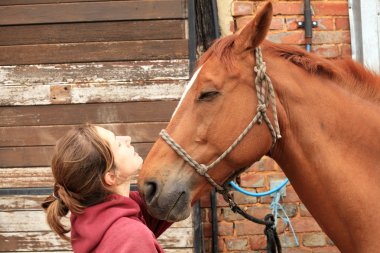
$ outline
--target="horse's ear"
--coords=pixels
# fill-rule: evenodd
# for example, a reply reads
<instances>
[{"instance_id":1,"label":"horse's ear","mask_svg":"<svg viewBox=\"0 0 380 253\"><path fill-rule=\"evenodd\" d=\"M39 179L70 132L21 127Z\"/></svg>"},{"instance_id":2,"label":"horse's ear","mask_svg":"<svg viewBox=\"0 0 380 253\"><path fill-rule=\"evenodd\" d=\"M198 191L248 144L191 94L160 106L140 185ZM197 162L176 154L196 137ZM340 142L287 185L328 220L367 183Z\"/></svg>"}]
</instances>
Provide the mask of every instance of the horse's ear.
<instances>
[{"instance_id":1,"label":"horse's ear","mask_svg":"<svg viewBox=\"0 0 380 253\"><path fill-rule=\"evenodd\" d=\"M273 10L272 3L267 1L261 9L257 12L255 18L243 28L243 29L238 35L235 41L235 49L243 51L249 49L256 48L265 38L268 32L271 23Z\"/></svg>"}]
</instances>

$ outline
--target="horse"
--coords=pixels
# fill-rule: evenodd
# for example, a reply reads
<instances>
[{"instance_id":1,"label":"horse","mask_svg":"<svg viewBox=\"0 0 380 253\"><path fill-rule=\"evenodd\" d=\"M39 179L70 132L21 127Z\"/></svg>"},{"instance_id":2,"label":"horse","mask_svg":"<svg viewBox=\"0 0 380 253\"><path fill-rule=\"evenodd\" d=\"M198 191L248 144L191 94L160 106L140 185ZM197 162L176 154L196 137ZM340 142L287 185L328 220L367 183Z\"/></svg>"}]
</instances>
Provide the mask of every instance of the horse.
<instances>
[{"instance_id":1,"label":"horse","mask_svg":"<svg viewBox=\"0 0 380 253\"><path fill-rule=\"evenodd\" d=\"M200 58L195 72L166 128L151 149L138 176L138 187L150 213L158 218L173 221L183 220L190 215L192 205L203 195L209 192L213 186L220 186L265 155L275 160L288 178L300 198L317 222L341 252L378 252L380 248L380 231L376 226L380 224L380 149L380 77L350 59L326 59L293 46L273 43L266 39L272 17L273 9L271 2L266 2L251 21L238 33L219 39ZM257 86L257 78L260 84L265 79L267 85ZM236 141L243 131L245 136ZM246 127L254 121L253 128ZM260 63L261 57L265 63Z\"/></svg>"}]
</instances>

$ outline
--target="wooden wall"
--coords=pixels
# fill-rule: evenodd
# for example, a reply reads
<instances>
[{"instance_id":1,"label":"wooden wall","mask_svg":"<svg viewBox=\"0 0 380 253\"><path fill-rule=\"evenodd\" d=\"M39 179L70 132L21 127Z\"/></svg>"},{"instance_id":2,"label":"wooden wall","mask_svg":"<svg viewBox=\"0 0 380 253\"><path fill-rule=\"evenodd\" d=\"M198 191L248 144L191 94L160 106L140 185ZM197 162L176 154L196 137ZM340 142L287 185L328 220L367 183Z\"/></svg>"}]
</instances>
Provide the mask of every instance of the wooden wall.
<instances>
[{"instance_id":1,"label":"wooden wall","mask_svg":"<svg viewBox=\"0 0 380 253\"><path fill-rule=\"evenodd\" d=\"M0 4L0 252L24 251L28 252L59 251L71 251L70 245L59 239L50 230L45 221L45 216L39 205L52 186L52 179L49 165L52 150L56 140L73 126L85 123L93 123L112 130L118 135L130 135L137 150L144 158L159 132L168 122L189 75L187 27L187 4L185 0L155 0L115 1L85 0L2 0ZM173 226L159 240L167 251L186 253L193 251L193 231L191 218Z\"/></svg>"}]
</instances>

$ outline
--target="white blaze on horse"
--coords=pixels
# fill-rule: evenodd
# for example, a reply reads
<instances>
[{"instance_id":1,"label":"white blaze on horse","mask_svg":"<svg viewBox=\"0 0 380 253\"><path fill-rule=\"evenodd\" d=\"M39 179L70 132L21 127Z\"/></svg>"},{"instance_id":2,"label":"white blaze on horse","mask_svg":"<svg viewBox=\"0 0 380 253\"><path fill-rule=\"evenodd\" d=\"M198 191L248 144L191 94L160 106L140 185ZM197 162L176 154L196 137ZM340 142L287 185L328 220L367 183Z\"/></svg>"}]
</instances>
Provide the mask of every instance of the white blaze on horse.
<instances>
[{"instance_id":1,"label":"white blaze on horse","mask_svg":"<svg viewBox=\"0 0 380 253\"><path fill-rule=\"evenodd\" d=\"M272 4L266 3L251 22L238 34L218 40L200 59L197 75L169 123L165 131L199 166L200 170L216 160L230 147L257 115L263 120L266 114L271 124L255 124L230 152L206 172L216 185L222 185L242 168L247 167L265 155L269 155L279 164L303 202L322 228L342 252L378 252L380 248L380 231L377 227L380 223L380 120L380 78L351 60L328 60L294 47L271 43L265 39L272 19ZM212 186L207 178L197 171L161 137L154 145L145 162L139 177L138 186L151 214L161 219L176 221L184 219L190 215L191 205L204 194L208 193ZM266 73L273 83L277 114L266 100L264 109L256 88L257 69L264 66L256 66L258 46L266 65ZM276 130L276 113L282 139ZM267 85L263 93L270 93Z\"/></svg>"}]
</instances>

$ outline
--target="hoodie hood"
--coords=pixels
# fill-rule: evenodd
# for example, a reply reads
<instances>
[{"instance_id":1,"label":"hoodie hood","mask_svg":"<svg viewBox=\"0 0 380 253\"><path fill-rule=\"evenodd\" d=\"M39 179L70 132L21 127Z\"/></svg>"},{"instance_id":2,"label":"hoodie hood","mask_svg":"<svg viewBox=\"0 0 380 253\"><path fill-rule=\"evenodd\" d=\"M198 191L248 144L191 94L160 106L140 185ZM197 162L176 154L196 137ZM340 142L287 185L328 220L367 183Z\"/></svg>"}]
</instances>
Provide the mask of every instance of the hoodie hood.
<instances>
[{"instance_id":1,"label":"hoodie hood","mask_svg":"<svg viewBox=\"0 0 380 253\"><path fill-rule=\"evenodd\" d=\"M109 195L106 201L96 205L86 208L82 214L72 214L70 219L71 221L71 241L74 252L90 252L94 251L106 232L115 222L121 218L127 217L136 220L145 224L139 204L134 199L135 195L139 193L135 192L131 192L129 198L116 194Z\"/></svg>"}]
</instances>

